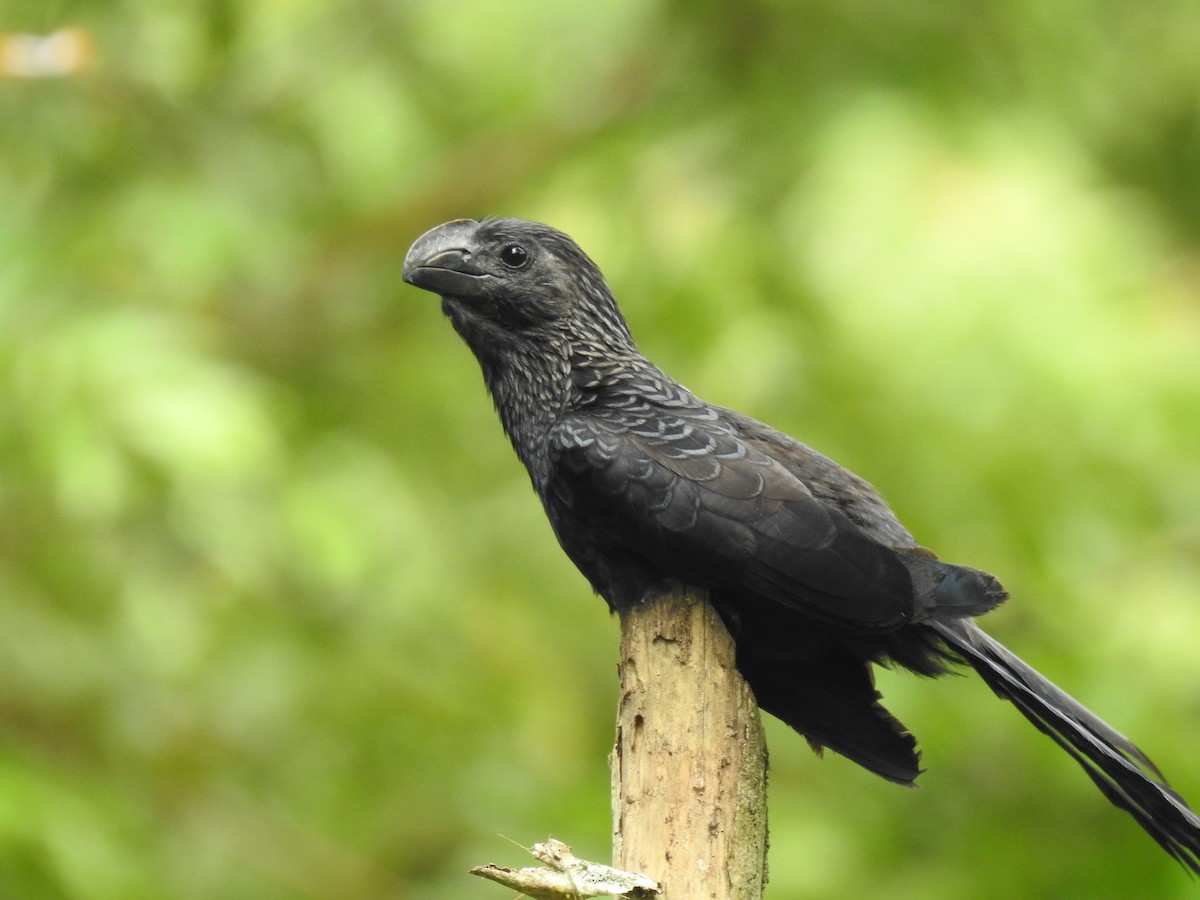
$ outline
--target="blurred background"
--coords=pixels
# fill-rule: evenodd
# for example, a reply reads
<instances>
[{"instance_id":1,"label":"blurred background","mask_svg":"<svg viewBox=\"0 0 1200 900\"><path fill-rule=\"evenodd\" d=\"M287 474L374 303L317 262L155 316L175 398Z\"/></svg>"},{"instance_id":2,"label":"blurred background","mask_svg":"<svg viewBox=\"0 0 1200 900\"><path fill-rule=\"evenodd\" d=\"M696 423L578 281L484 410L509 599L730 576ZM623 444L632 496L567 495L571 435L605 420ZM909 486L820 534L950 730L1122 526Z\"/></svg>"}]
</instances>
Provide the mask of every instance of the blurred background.
<instances>
[{"instance_id":1,"label":"blurred background","mask_svg":"<svg viewBox=\"0 0 1200 900\"><path fill-rule=\"evenodd\" d=\"M0 25L0 896L24 898L501 898L505 890L464 874L472 864L528 864L518 846L554 835L597 860L609 856L608 754L615 710L617 624L561 554L488 402L475 362L442 318L435 299L400 282L401 259L415 236L445 219L496 213L546 221L573 234L606 272L644 351L697 393L791 431L876 483L919 538L946 558L998 572L1014 598L985 622L995 635L1138 741L1194 804L1200 800L1200 22L1189 0L941 3L474 0L214 0L202 2L7 0ZM927 772L914 792L883 782L771 722L771 898L1186 897L1195 885L1053 745L974 679L880 674L890 707L920 737Z\"/></svg>"}]
</instances>

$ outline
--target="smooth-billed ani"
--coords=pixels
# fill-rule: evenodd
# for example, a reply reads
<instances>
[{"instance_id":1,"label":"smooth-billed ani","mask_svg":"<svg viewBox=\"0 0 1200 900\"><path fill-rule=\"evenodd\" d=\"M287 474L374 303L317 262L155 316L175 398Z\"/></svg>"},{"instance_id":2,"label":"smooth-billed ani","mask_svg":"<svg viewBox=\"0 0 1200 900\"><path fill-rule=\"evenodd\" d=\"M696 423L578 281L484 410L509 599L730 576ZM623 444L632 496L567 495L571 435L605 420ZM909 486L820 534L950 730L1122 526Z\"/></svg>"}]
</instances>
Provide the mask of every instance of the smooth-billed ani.
<instances>
[{"instance_id":1,"label":"smooth-billed ani","mask_svg":"<svg viewBox=\"0 0 1200 900\"><path fill-rule=\"evenodd\" d=\"M971 619L1001 603L1007 595L993 575L941 561L912 537L869 483L792 438L740 413L708 404L663 373L640 353L599 269L567 235L546 226L512 219L451 221L417 239L403 265L405 281L442 296L442 309L478 359L505 430L526 468L564 550L614 611L625 610L666 580L704 588L735 640L737 664L762 708L787 723L817 747L828 747L892 781L911 784L919 772L915 738L880 704L871 664L896 664L925 675L940 674L950 662L964 662L1078 762L1113 804L1129 812L1162 847L1194 872L1200 872L1200 821L1136 746L983 632Z\"/></svg>"}]
</instances>

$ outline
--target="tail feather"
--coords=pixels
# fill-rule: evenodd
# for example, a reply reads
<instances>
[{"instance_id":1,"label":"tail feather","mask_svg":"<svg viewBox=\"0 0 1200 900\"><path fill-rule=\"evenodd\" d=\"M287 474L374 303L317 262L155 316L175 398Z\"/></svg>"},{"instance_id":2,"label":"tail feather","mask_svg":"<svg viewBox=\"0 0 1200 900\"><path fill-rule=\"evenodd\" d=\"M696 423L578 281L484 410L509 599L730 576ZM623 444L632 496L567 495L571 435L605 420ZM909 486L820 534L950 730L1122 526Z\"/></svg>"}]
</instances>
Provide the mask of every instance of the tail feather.
<instances>
[{"instance_id":1,"label":"tail feather","mask_svg":"<svg viewBox=\"0 0 1200 900\"><path fill-rule=\"evenodd\" d=\"M782 663L742 657L738 662L739 669L750 685L761 708L781 720L804 736L815 751L827 747L891 781L910 786L921 772L915 738L882 706L868 665L848 657L832 658L816 666Z\"/></svg>"},{"instance_id":2,"label":"tail feather","mask_svg":"<svg viewBox=\"0 0 1200 900\"><path fill-rule=\"evenodd\" d=\"M968 620L930 623L949 645L967 661L998 696L1011 701L1034 726L1047 735L1076 760L1111 803L1129 813L1163 849L1195 874L1200 874L1200 816L1190 809L1137 746L1050 682Z\"/></svg>"}]
</instances>

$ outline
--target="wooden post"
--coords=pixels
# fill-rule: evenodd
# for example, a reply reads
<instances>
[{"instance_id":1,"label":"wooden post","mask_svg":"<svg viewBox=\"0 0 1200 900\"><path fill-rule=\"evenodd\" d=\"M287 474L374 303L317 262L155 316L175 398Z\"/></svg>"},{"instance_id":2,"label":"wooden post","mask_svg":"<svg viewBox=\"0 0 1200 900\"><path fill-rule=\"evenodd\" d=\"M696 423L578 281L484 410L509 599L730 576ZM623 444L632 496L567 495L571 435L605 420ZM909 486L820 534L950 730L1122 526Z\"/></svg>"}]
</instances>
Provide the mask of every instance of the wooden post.
<instances>
[{"instance_id":1,"label":"wooden post","mask_svg":"<svg viewBox=\"0 0 1200 900\"><path fill-rule=\"evenodd\" d=\"M703 592L681 588L647 598L621 617L620 696L616 744L611 757L615 867L645 874L658 881L667 900L760 900L766 879L766 748L756 701L734 665L734 644Z\"/></svg>"}]
</instances>

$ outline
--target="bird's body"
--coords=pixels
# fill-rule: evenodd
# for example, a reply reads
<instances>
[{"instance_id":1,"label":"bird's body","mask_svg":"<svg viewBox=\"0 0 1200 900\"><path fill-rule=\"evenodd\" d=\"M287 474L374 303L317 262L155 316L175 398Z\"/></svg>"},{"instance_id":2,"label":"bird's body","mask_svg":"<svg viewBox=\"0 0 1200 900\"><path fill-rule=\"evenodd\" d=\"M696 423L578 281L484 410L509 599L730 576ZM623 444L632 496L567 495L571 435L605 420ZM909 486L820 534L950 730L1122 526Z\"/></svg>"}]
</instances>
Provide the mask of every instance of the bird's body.
<instances>
[{"instance_id":1,"label":"bird's body","mask_svg":"<svg viewBox=\"0 0 1200 900\"><path fill-rule=\"evenodd\" d=\"M667 580L704 588L736 641L737 663L761 707L801 732L815 747L829 747L890 780L910 784L920 772L915 739L880 705L870 666L896 664L925 675L940 674L950 662L967 662L998 692L1076 758L1110 800L1127 811L1171 854L1200 873L1200 820L1166 784L1139 749L982 632L971 620L1006 599L993 575L943 562L917 543L870 484L795 439L733 410L709 405L660 371L640 353L597 267L567 236L546 226L514 220L457 220L430 231L414 244L405 263L405 280L443 296L443 311L478 358L505 430L527 470L563 549L613 610L623 612Z\"/></svg>"}]
</instances>

